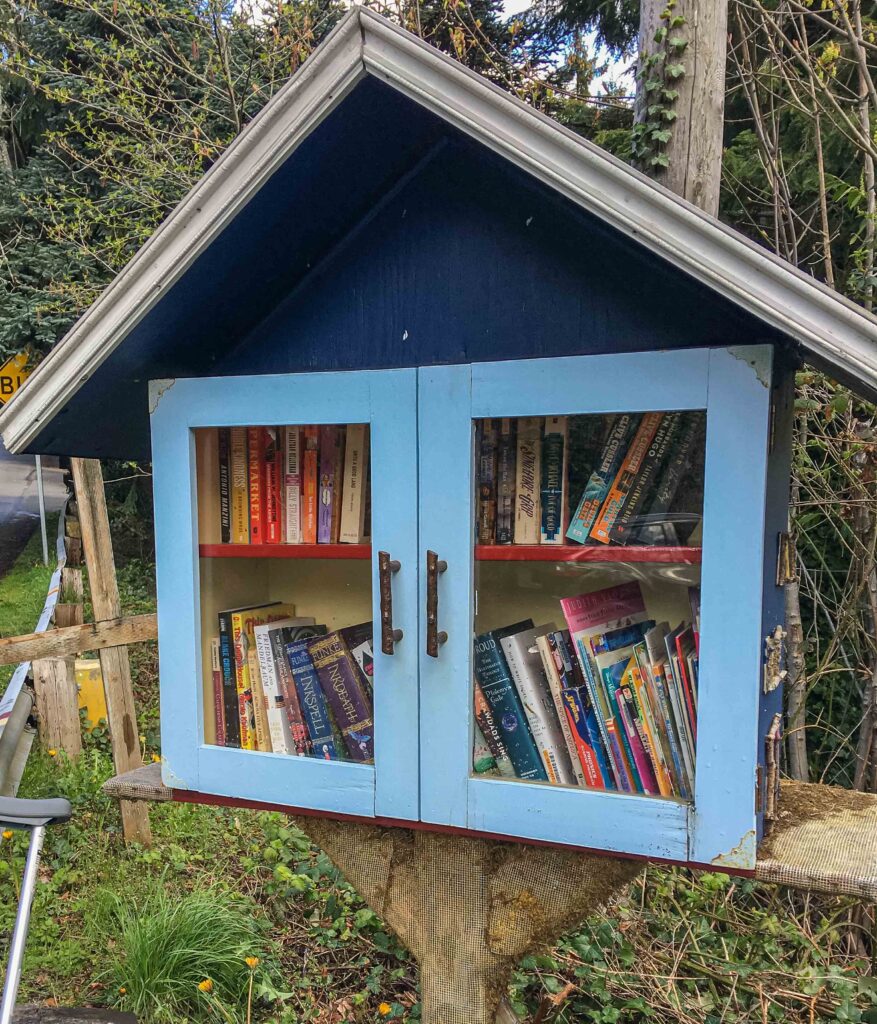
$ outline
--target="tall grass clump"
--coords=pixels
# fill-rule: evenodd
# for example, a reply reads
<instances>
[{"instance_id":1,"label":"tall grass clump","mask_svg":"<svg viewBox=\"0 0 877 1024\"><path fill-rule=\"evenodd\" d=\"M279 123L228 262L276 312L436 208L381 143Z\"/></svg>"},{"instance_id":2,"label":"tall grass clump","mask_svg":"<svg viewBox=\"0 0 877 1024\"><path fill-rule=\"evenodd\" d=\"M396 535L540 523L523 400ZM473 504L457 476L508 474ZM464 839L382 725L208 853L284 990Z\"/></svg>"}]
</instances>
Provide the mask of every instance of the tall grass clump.
<instances>
[{"instance_id":1,"label":"tall grass clump","mask_svg":"<svg viewBox=\"0 0 877 1024\"><path fill-rule=\"evenodd\" d=\"M108 940L109 963L100 980L108 986L117 1005L133 1013L144 1024L164 1024L203 1016L207 1006L198 987L209 978L214 996L231 1009L246 1007L251 974L246 958L258 957L264 966L268 952L254 907L245 900L214 889L171 898L159 891L137 905L110 892L103 892L98 902L98 923Z\"/></svg>"}]
</instances>

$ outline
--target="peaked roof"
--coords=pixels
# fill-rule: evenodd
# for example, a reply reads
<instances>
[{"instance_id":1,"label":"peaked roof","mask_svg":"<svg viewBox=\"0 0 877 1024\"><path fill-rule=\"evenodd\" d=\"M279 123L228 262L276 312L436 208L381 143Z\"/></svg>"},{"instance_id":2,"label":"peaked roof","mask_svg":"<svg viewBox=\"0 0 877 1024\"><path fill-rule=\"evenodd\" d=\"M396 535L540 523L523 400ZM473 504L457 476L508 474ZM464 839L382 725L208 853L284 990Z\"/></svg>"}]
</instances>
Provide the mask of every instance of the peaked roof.
<instances>
[{"instance_id":1,"label":"peaked roof","mask_svg":"<svg viewBox=\"0 0 877 1024\"><path fill-rule=\"evenodd\" d=\"M304 140L365 77L375 76L575 203L800 344L810 359L871 397L877 395L877 320L864 310L527 105L404 30L364 8L354 7L290 81L279 91L192 190L36 370L13 401L0 414L0 431L9 450L18 451L30 445L87 381Z\"/></svg>"}]
</instances>

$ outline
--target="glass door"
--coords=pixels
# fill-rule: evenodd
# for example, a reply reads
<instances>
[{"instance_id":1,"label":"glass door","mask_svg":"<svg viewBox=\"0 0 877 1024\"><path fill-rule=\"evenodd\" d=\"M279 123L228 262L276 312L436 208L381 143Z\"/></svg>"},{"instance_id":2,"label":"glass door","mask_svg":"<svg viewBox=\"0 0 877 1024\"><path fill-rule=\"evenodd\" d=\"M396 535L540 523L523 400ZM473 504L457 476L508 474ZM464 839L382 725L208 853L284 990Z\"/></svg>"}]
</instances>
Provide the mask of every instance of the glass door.
<instances>
[{"instance_id":1,"label":"glass door","mask_svg":"<svg viewBox=\"0 0 877 1024\"><path fill-rule=\"evenodd\" d=\"M416 818L418 804L416 771L416 622L403 623L406 609L413 610L416 575L416 480L404 467L416 464L414 371L178 382L159 403L154 420L161 478L166 483L167 461L179 487L157 490L157 505L183 506L186 474L196 512L193 549L194 591L188 592L166 552L171 512L159 513L160 614L194 620L193 678L175 680L178 655L162 637L162 705L165 754L169 770L178 776L180 762L196 775L189 788L270 802L358 814ZM175 721L183 690L195 698L186 702L195 728L184 744L176 742ZM171 439L177 452L163 461L161 443Z\"/></svg>"}]
</instances>

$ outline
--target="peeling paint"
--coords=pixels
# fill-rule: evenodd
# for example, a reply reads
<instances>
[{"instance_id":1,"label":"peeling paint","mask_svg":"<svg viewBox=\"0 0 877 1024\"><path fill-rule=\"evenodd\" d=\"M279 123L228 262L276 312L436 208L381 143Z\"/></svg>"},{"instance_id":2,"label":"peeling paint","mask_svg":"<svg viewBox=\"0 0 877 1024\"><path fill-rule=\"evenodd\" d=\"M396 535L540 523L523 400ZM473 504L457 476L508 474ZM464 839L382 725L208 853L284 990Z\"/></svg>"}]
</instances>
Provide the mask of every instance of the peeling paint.
<instances>
[{"instance_id":1,"label":"peeling paint","mask_svg":"<svg viewBox=\"0 0 877 1024\"><path fill-rule=\"evenodd\" d=\"M149 411L150 415L154 414L163 395L167 391L175 384L175 379L171 378L153 380L149 382Z\"/></svg>"},{"instance_id":2,"label":"peeling paint","mask_svg":"<svg viewBox=\"0 0 877 1024\"><path fill-rule=\"evenodd\" d=\"M749 346L740 346L738 347L730 347L726 350L735 358L744 362L752 367L760 383L766 388L771 387L770 353L758 348L757 355L753 356L753 348Z\"/></svg>"},{"instance_id":3,"label":"peeling paint","mask_svg":"<svg viewBox=\"0 0 877 1024\"><path fill-rule=\"evenodd\" d=\"M711 864L716 866L734 868L752 868L755 862L756 831L751 829L745 833L737 844L728 851L717 856L711 860Z\"/></svg>"},{"instance_id":4,"label":"peeling paint","mask_svg":"<svg viewBox=\"0 0 877 1024\"><path fill-rule=\"evenodd\" d=\"M161 765L161 775L163 784L168 787L174 789L179 789L188 790L189 788L187 784L175 774L173 770L163 757Z\"/></svg>"}]
</instances>

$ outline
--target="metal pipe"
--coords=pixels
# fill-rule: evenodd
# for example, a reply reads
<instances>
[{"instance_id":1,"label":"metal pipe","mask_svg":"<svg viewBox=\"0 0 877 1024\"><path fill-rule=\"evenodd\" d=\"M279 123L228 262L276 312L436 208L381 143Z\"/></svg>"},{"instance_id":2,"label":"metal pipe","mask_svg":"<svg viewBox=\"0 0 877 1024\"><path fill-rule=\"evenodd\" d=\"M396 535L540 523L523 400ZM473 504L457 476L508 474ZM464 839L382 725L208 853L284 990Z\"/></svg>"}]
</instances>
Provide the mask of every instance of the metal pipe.
<instances>
[{"instance_id":1,"label":"metal pipe","mask_svg":"<svg viewBox=\"0 0 877 1024\"><path fill-rule=\"evenodd\" d=\"M46 515L41 457L40 455L36 455L35 458L38 499L42 545L43 559L44 565L48 566L49 560Z\"/></svg>"},{"instance_id":2,"label":"metal pipe","mask_svg":"<svg viewBox=\"0 0 877 1024\"><path fill-rule=\"evenodd\" d=\"M14 794L8 790L7 784L10 768L13 762L34 704L34 693L26 686L22 686L0 736L0 795L9 796Z\"/></svg>"},{"instance_id":3,"label":"metal pipe","mask_svg":"<svg viewBox=\"0 0 877 1024\"><path fill-rule=\"evenodd\" d=\"M11 1024L19 985L30 916L45 828L41 825L32 829L12 936L6 975L0 1007L0 1024Z\"/></svg>"}]
</instances>

